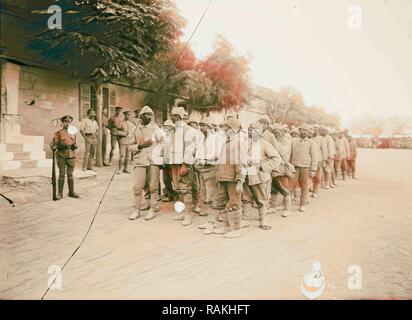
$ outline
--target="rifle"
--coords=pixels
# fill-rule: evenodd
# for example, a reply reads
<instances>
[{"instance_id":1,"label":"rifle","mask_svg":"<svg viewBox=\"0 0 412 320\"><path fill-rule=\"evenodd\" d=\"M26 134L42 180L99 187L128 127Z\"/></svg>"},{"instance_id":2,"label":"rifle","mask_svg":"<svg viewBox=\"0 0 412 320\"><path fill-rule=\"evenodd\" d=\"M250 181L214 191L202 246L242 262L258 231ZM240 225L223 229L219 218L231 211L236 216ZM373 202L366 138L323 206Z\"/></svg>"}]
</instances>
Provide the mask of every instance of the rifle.
<instances>
[{"instance_id":1,"label":"rifle","mask_svg":"<svg viewBox=\"0 0 412 320\"><path fill-rule=\"evenodd\" d=\"M6 200L7 201L8 201L11 206L12 204L12 207L15 207L15 205L14 201L13 201L2 194L0 192L0 196Z\"/></svg>"},{"instance_id":2,"label":"rifle","mask_svg":"<svg viewBox=\"0 0 412 320\"><path fill-rule=\"evenodd\" d=\"M56 176L55 159L55 150L53 150L52 168L52 188L53 194L52 198L54 202L55 201L57 200L56 187Z\"/></svg>"}]
</instances>

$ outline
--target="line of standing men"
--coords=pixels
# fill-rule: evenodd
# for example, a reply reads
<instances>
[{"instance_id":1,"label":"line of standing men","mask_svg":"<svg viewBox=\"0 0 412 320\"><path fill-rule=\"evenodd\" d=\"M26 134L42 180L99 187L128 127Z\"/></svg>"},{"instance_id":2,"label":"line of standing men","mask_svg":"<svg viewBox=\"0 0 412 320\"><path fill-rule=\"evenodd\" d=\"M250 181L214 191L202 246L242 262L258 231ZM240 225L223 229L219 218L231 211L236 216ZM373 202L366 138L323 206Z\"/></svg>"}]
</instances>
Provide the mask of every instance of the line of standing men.
<instances>
[{"instance_id":1,"label":"line of standing men","mask_svg":"<svg viewBox=\"0 0 412 320\"><path fill-rule=\"evenodd\" d=\"M130 173L128 163L132 164L134 175L134 211L128 219L134 220L140 217L142 209L148 209L144 219L150 220L156 217L160 175L162 171L165 184L169 190L168 197L184 202L183 211L175 213L174 220L181 221L183 226L192 225L193 213L208 217L206 223L199 226L205 234L222 234L226 238L235 238L241 236L241 229L249 226L249 219L244 208L249 204L257 207L259 216L259 227L264 230L271 229L267 218L268 214L281 210L283 218L291 215L291 204L300 189L299 212L305 212L311 191L313 198L318 198L319 188L329 189L337 186L336 179L341 175L344 181L349 176L356 179L356 143L346 132L330 130L326 127L303 124L298 128L290 128L286 125L272 124L267 116L250 125L247 130L242 128L236 114L227 115L224 122L219 124L207 116L199 122L189 119L184 107L173 108L170 120L166 120L161 129L153 122L154 112L149 106L144 106L132 121L129 111L123 112L119 106L111 118L103 117L103 140L111 134L111 149L108 163L104 161L105 165L110 165L115 147L119 146L119 162L117 173ZM60 172L58 198L62 197L64 178L67 171L69 185L69 196L77 198L73 188L73 173L76 144L74 137L68 133L68 127L74 118L65 115L62 119L63 128L55 134L51 147L57 151L57 160ZM93 110L88 110L88 118L81 121L80 130L85 142L84 170L91 169L91 160L95 152L96 138L98 128ZM141 206L147 196L149 200L146 206ZM278 207L279 199L284 206Z\"/></svg>"},{"instance_id":2,"label":"line of standing men","mask_svg":"<svg viewBox=\"0 0 412 320\"><path fill-rule=\"evenodd\" d=\"M146 105L139 113L140 122L133 134L128 147L133 156L135 209L129 218L133 221L142 215L141 204L144 199L144 187L149 185L150 203L145 219L150 220L156 216L156 206L159 183L159 173L163 169L163 176L170 177L172 187L178 198L184 205L184 211L175 213L174 220L181 220L183 226L192 225L193 213L203 216L208 216L207 222L199 226L207 234L222 234L227 238L240 237L242 227L249 227L249 219L244 210L248 202L258 208L260 228L264 230L271 229L266 215L283 209L282 217L291 215L291 203L294 196L300 188L299 211L304 212L309 201L309 192L317 199L320 186L327 189L336 187L337 176L341 174L344 181L349 173L355 178L356 143L349 142L344 132L330 131L325 127L304 124L291 130L285 125L275 124L271 125L268 116L249 126L248 130L242 129L236 115L229 114L221 125L207 117L198 122L187 119L187 112L181 107L174 108L171 113L171 120L166 120L161 128L151 122L153 111ZM283 197L283 207L277 208L279 195Z\"/></svg>"}]
</instances>

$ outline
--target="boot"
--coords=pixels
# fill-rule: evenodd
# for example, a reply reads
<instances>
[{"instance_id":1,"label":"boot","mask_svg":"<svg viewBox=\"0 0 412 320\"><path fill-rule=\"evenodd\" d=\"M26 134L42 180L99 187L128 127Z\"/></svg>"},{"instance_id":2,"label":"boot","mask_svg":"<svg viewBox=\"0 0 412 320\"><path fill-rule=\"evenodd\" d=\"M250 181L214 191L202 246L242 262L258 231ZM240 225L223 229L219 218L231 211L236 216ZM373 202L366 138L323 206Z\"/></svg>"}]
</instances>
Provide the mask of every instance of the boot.
<instances>
[{"instance_id":1,"label":"boot","mask_svg":"<svg viewBox=\"0 0 412 320\"><path fill-rule=\"evenodd\" d=\"M193 212L194 212L199 215L202 216L208 215L207 214L203 213L199 205L195 204L193 207Z\"/></svg>"},{"instance_id":2,"label":"boot","mask_svg":"<svg viewBox=\"0 0 412 320\"><path fill-rule=\"evenodd\" d=\"M240 224L241 229L246 228L250 226L249 217L245 210L245 209L244 207L242 211L242 215L241 226Z\"/></svg>"},{"instance_id":3,"label":"boot","mask_svg":"<svg viewBox=\"0 0 412 320\"><path fill-rule=\"evenodd\" d=\"M74 191L74 182L73 178L68 178L69 193L68 196L72 198L80 198L79 195L77 195Z\"/></svg>"},{"instance_id":4,"label":"boot","mask_svg":"<svg viewBox=\"0 0 412 320\"><path fill-rule=\"evenodd\" d=\"M291 197L290 195L285 197L284 198L283 203L284 201L285 210L282 214L282 217L288 217L291 213Z\"/></svg>"},{"instance_id":5,"label":"boot","mask_svg":"<svg viewBox=\"0 0 412 320\"><path fill-rule=\"evenodd\" d=\"M225 234L231 231L232 231L229 221L228 212L226 211L219 212L218 220L220 216L223 222L223 226L222 226L219 228L217 228L213 229L213 234Z\"/></svg>"},{"instance_id":6,"label":"boot","mask_svg":"<svg viewBox=\"0 0 412 320\"><path fill-rule=\"evenodd\" d=\"M123 170L124 169L122 164L123 163L119 162L118 168L116 173L118 174L122 174L121 173Z\"/></svg>"},{"instance_id":7,"label":"boot","mask_svg":"<svg viewBox=\"0 0 412 320\"><path fill-rule=\"evenodd\" d=\"M204 234L209 235L207 234L212 234L215 227L215 223L213 222L208 222L206 227L203 232Z\"/></svg>"},{"instance_id":8,"label":"boot","mask_svg":"<svg viewBox=\"0 0 412 320\"><path fill-rule=\"evenodd\" d=\"M260 224L260 228L264 230L268 230L272 228L271 227L268 223L267 218L267 214L266 216L267 210L265 204L263 207L259 208L258 213L259 211Z\"/></svg>"},{"instance_id":9,"label":"boot","mask_svg":"<svg viewBox=\"0 0 412 320\"><path fill-rule=\"evenodd\" d=\"M192 221L192 216L191 212L187 211L185 211L184 216L184 218L182 224L183 226L187 226L191 225Z\"/></svg>"},{"instance_id":10,"label":"boot","mask_svg":"<svg viewBox=\"0 0 412 320\"><path fill-rule=\"evenodd\" d=\"M131 173L128 169L128 165L127 163L124 167L123 172L127 174L131 174Z\"/></svg>"},{"instance_id":11,"label":"boot","mask_svg":"<svg viewBox=\"0 0 412 320\"><path fill-rule=\"evenodd\" d=\"M152 219L155 218L155 214L153 209L149 209L149 212L146 214L145 219L146 221L147 219L147 221Z\"/></svg>"},{"instance_id":12,"label":"boot","mask_svg":"<svg viewBox=\"0 0 412 320\"><path fill-rule=\"evenodd\" d=\"M138 209L134 209L136 210L129 216L129 220L135 220L140 217L140 211Z\"/></svg>"},{"instance_id":13,"label":"boot","mask_svg":"<svg viewBox=\"0 0 412 320\"><path fill-rule=\"evenodd\" d=\"M141 211L145 211L150 209L150 203L147 203L139 207L140 212Z\"/></svg>"},{"instance_id":14,"label":"boot","mask_svg":"<svg viewBox=\"0 0 412 320\"><path fill-rule=\"evenodd\" d=\"M278 193L274 193L276 194L273 194L270 200L270 206L267 213L270 214L276 213L277 209L277 205Z\"/></svg>"},{"instance_id":15,"label":"boot","mask_svg":"<svg viewBox=\"0 0 412 320\"><path fill-rule=\"evenodd\" d=\"M64 181L65 183L64 178L63 176L63 179L59 178L58 183L58 193L56 197L57 200L59 200L63 197Z\"/></svg>"},{"instance_id":16,"label":"boot","mask_svg":"<svg viewBox=\"0 0 412 320\"><path fill-rule=\"evenodd\" d=\"M241 236L242 235L241 228L241 224L242 212L239 210L234 210L233 212L232 210L233 222L233 230L229 232L224 235L225 238L237 238Z\"/></svg>"}]
</instances>

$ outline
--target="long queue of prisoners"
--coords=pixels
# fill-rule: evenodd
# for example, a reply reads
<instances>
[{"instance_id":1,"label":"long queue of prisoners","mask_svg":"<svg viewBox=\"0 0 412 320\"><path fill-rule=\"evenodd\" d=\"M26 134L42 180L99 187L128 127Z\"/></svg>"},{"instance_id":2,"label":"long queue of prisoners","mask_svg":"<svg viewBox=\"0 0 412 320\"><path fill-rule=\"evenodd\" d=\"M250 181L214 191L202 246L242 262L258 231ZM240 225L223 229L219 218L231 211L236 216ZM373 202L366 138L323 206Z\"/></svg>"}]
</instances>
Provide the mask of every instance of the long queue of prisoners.
<instances>
[{"instance_id":1,"label":"long queue of prisoners","mask_svg":"<svg viewBox=\"0 0 412 320\"><path fill-rule=\"evenodd\" d=\"M222 123L217 123L212 117L205 117L198 122L189 119L186 110L179 106L172 109L169 119L160 127L152 121L154 116L153 110L147 105L138 110L132 119L130 110L123 112L121 107L116 107L116 113L109 118L104 111L102 122L103 152L106 156L106 145L110 134L111 148L108 161L103 155L103 164L110 167L117 145L119 151L118 174L134 174L133 186L134 208L129 217L131 221L141 217L148 221L154 219L159 212L158 200L175 202L175 212L172 220L180 221L183 226L191 225L194 214L207 217L207 222L197 227L205 234L223 235L226 239L240 237L242 228L250 227L247 205L257 208L259 219L259 227L263 230L271 229L267 215L279 211L284 218L292 215L292 202L298 203L298 212L305 212L310 197L318 198L320 189L334 189L337 185L337 179L356 178L356 162L357 152L356 143L347 132L318 125L303 124L297 128L277 123L271 123L270 117L265 116L243 129L236 114L228 114ZM66 174L69 188L69 197L80 198L74 191L73 173L77 147L75 135L71 130L72 116L65 116L61 118L63 128L56 133L50 147L55 151L59 175L57 187L57 199L62 199ZM99 127L95 119L95 110L89 109L87 119L82 120L79 130L85 141L85 149L82 170L92 170L92 160L95 154ZM160 187L162 196L159 200Z\"/></svg>"}]
</instances>

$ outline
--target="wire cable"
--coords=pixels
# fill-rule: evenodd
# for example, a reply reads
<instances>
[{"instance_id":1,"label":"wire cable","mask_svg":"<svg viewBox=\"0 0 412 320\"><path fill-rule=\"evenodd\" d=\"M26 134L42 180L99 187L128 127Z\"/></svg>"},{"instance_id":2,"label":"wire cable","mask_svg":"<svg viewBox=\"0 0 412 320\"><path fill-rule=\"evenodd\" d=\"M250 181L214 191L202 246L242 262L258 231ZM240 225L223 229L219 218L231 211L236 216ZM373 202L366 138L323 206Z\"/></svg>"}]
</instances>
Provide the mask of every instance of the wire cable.
<instances>
[{"instance_id":1,"label":"wire cable","mask_svg":"<svg viewBox=\"0 0 412 320\"><path fill-rule=\"evenodd\" d=\"M50 284L42 296L40 300L44 300L51 287L52 287L56 280L70 261L78 251L85 241L88 235L91 230L102 204L113 181L117 170L116 168L113 173L100 200L97 208L94 215L84 236L79 244L70 256L66 261L56 276ZM209 0L208 4L201 17L194 30L188 40L185 46L182 50L170 69L162 83L160 87L157 91L160 91L163 87L166 81L170 75L175 65L176 65L183 53L186 49L201 23L209 8L212 1L213 0ZM129 145L133 137L135 132L138 127L137 124L129 140Z\"/></svg>"}]
</instances>

